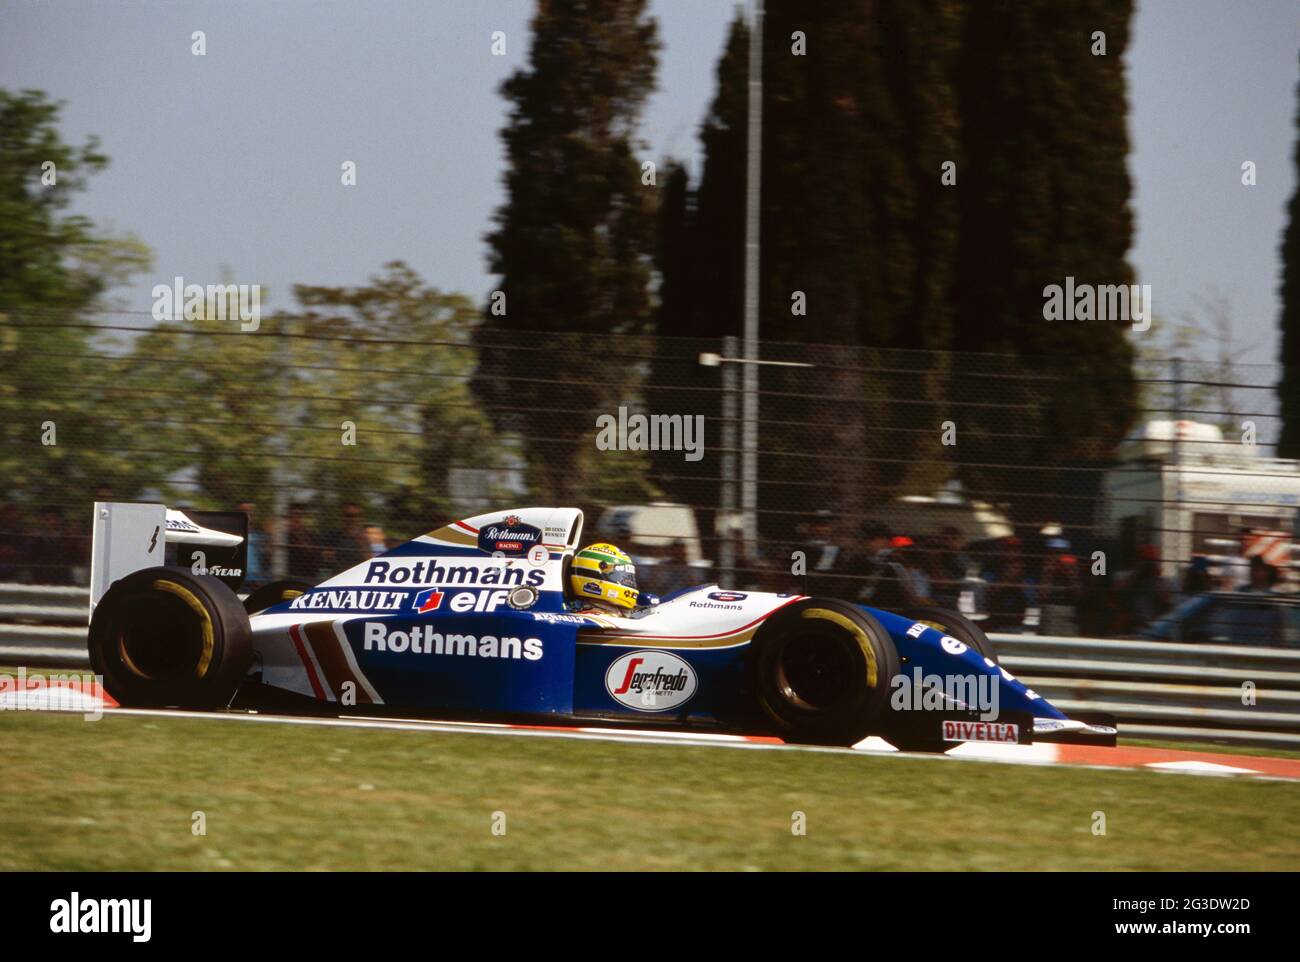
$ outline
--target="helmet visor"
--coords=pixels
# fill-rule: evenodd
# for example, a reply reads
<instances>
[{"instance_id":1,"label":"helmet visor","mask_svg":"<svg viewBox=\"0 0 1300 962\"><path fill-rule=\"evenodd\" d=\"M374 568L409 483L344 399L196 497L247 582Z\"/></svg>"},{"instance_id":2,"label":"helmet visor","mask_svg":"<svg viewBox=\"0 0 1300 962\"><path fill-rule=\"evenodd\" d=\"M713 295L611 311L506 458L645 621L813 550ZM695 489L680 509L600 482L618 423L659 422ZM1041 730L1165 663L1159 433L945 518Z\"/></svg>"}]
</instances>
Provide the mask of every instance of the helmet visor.
<instances>
[{"instance_id":1,"label":"helmet visor","mask_svg":"<svg viewBox=\"0 0 1300 962\"><path fill-rule=\"evenodd\" d=\"M635 567L630 564L617 564L602 574L603 580L625 587L636 589Z\"/></svg>"}]
</instances>

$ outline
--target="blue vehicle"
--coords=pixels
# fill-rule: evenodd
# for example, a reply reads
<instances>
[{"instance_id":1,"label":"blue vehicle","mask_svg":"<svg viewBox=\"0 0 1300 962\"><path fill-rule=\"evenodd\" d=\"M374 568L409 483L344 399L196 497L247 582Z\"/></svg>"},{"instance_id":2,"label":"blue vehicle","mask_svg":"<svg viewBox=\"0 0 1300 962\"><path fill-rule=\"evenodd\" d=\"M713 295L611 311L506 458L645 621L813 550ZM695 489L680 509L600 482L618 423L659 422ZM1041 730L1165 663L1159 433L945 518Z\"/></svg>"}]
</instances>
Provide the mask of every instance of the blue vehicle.
<instances>
[{"instance_id":1,"label":"blue vehicle","mask_svg":"<svg viewBox=\"0 0 1300 962\"><path fill-rule=\"evenodd\" d=\"M955 613L934 610L894 613L823 598L698 586L615 613L578 598L587 582L573 561L581 543L583 512L573 508L528 508L484 514L446 525L314 585L270 585L239 602L237 553L224 560L221 577L196 572L196 554L238 550L239 526L146 505L97 504L90 656L109 693L122 705L164 705L205 709L252 707L304 711L619 724L766 734L797 742L850 746L875 734L904 749L942 751L962 742L1085 741L1113 745L1116 733L1110 718L1070 719L1003 669L979 627ZM156 564L138 552L147 532L166 529Z\"/></svg>"}]
</instances>

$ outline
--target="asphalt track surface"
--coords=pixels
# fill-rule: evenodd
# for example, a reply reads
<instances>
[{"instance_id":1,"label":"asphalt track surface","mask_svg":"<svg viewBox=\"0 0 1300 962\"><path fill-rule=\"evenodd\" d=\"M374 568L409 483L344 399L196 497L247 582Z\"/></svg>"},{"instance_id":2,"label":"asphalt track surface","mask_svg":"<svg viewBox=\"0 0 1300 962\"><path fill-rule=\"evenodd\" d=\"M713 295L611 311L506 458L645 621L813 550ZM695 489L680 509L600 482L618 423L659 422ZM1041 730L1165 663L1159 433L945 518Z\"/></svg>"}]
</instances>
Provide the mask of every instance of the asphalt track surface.
<instances>
[{"instance_id":1,"label":"asphalt track surface","mask_svg":"<svg viewBox=\"0 0 1300 962\"><path fill-rule=\"evenodd\" d=\"M980 763L1127 769L1201 776L1300 781L1300 759L1183 751L1161 748L1051 744L1014 745L967 742L942 755L899 752L880 738L870 737L851 748L840 748L789 744L770 736L671 731L572 725L536 725L356 716L306 716L248 711L199 712L182 710L105 707L95 694L46 688L0 692L0 725L5 710L54 711L92 715L99 711L108 716L162 717L228 723L290 725L416 732L447 735L467 734L522 738L551 738L636 744L699 746L738 750L793 751L920 759L938 763Z\"/></svg>"}]
</instances>

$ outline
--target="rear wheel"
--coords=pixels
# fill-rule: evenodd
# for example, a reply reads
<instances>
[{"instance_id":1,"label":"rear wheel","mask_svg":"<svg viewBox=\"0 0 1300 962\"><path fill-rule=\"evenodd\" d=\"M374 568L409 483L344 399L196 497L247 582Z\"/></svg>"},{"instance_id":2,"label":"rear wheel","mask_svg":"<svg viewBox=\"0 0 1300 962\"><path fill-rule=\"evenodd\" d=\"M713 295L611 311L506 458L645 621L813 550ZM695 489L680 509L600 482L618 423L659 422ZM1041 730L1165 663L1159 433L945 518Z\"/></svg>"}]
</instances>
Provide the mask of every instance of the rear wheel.
<instances>
[{"instance_id":1,"label":"rear wheel","mask_svg":"<svg viewBox=\"0 0 1300 962\"><path fill-rule=\"evenodd\" d=\"M898 655L888 634L873 617L851 604L827 599L805 599L786 608L766 622L755 637L751 657L752 682L762 710L787 740L825 744L852 745L870 734L889 706L890 681L899 671Z\"/></svg>"},{"instance_id":2,"label":"rear wheel","mask_svg":"<svg viewBox=\"0 0 1300 962\"><path fill-rule=\"evenodd\" d=\"M89 632L89 651L92 668L103 676L105 689L123 706L172 706L203 709L223 707L229 702L252 661L251 630L247 614L233 590L213 576L192 574L186 567L157 567L137 571L114 583L96 605Z\"/></svg>"}]
</instances>

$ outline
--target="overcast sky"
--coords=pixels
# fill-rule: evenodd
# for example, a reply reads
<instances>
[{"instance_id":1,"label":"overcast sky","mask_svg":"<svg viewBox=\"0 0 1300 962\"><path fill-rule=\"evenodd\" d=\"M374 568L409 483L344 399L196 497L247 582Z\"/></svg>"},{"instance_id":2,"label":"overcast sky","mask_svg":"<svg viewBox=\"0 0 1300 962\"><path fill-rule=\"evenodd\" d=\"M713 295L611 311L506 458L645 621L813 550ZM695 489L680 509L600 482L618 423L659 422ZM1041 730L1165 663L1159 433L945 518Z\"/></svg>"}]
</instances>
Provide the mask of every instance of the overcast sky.
<instances>
[{"instance_id":1,"label":"overcast sky","mask_svg":"<svg viewBox=\"0 0 1300 962\"><path fill-rule=\"evenodd\" d=\"M291 283L358 284L389 259L405 259L434 285L480 299L492 288L483 237L502 198L499 81L526 61L531 0L392 0L93 2L89 0L0 0L0 87L38 87L67 102L62 127L67 139L98 133L112 162L76 206L96 221L138 234L156 253L155 270L125 294L133 309L148 311L152 284L180 275L190 282L214 283L227 265L238 282L264 284L271 308L289 305ZM1217 291L1231 299L1237 346L1255 345L1245 361L1275 362L1280 234L1295 179L1293 152L1300 42L1300 5L1291 0L1140 0L1128 56L1137 232L1132 258L1143 283L1151 284L1156 314L1177 315L1199 294ZM713 72L735 4L727 0L651 0L663 43L658 86L642 125L650 157L685 157L698 172L698 125L713 91ZM340 163L357 162L358 186L340 186ZM1257 164L1257 187L1241 186L1241 163ZM206 57L191 55L191 33L206 32ZM507 56L491 56L491 34L506 33Z\"/></svg>"}]
</instances>

